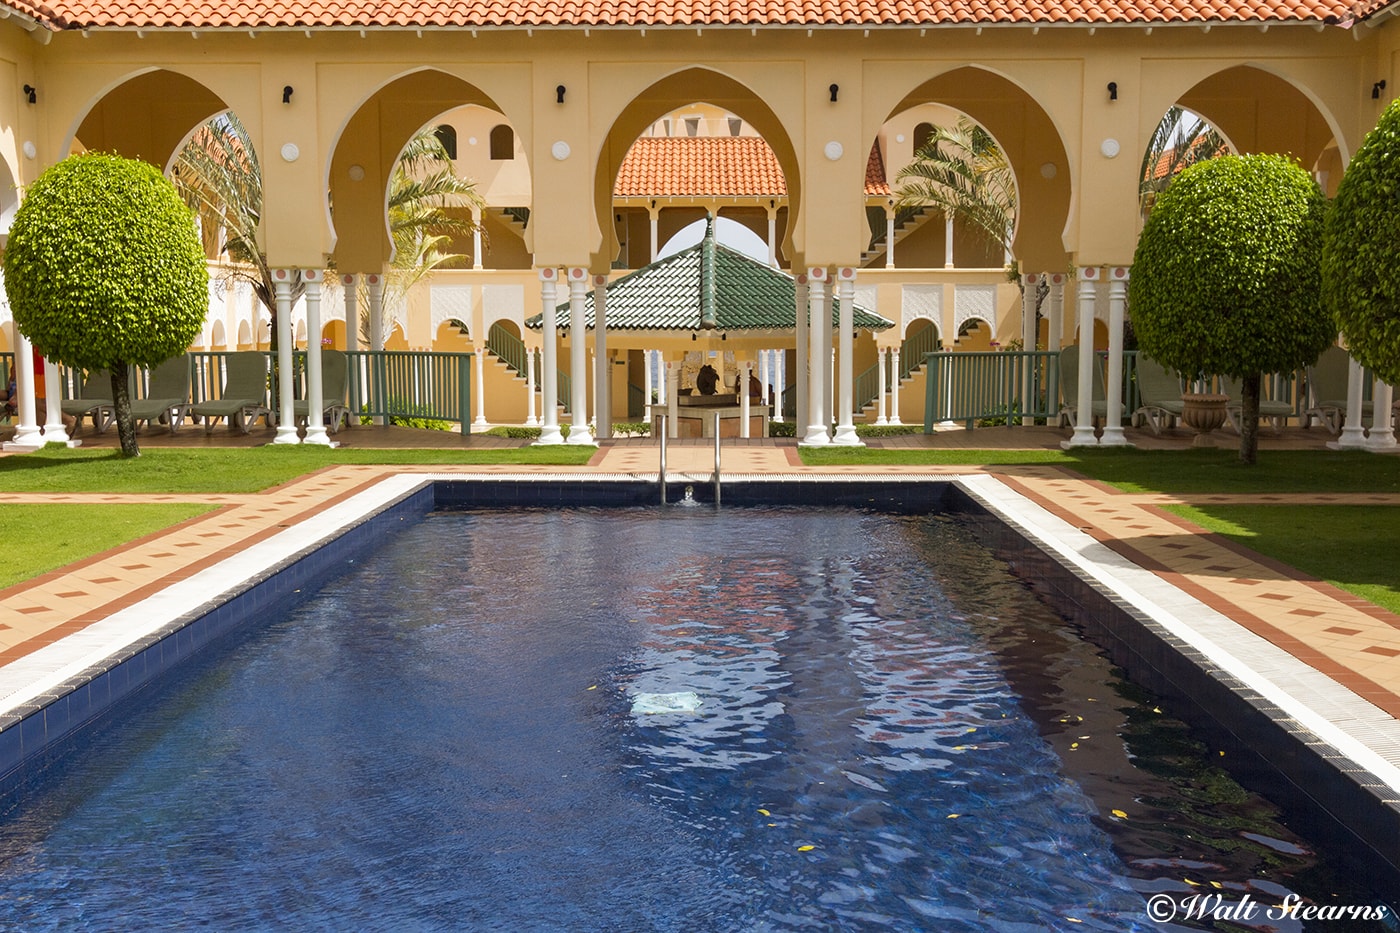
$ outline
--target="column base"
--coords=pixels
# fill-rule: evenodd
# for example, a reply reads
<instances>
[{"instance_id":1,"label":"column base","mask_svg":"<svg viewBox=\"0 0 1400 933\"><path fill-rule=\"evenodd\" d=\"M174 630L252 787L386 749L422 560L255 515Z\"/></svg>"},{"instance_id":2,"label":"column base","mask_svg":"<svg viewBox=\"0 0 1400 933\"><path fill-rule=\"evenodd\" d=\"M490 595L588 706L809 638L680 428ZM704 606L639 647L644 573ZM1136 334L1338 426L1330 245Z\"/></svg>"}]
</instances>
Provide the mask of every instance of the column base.
<instances>
[{"instance_id":1,"label":"column base","mask_svg":"<svg viewBox=\"0 0 1400 933\"><path fill-rule=\"evenodd\" d=\"M1100 446L1127 447L1133 447L1134 445L1128 441L1121 427L1114 428L1110 427L1106 427L1098 442Z\"/></svg>"},{"instance_id":2,"label":"column base","mask_svg":"<svg viewBox=\"0 0 1400 933\"><path fill-rule=\"evenodd\" d=\"M815 424L809 425L806 433L798 446L830 446L831 440L827 429L824 425Z\"/></svg>"},{"instance_id":3,"label":"column base","mask_svg":"<svg viewBox=\"0 0 1400 933\"><path fill-rule=\"evenodd\" d=\"M853 425L839 425L830 443L834 446L863 447L865 445L856 432Z\"/></svg>"},{"instance_id":4,"label":"column base","mask_svg":"<svg viewBox=\"0 0 1400 933\"><path fill-rule=\"evenodd\" d=\"M491 427L491 424L483 416L479 416L474 419L471 425L474 428L481 428L485 429Z\"/></svg>"},{"instance_id":5,"label":"column base","mask_svg":"<svg viewBox=\"0 0 1400 933\"><path fill-rule=\"evenodd\" d=\"M533 446L560 445L566 443L558 425L543 425L540 437L535 441Z\"/></svg>"},{"instance_id":6,"label":"column base","mask_svg":"<svg viewBox=\"0 0 1400 933\"><path fill-rule=\"evenodd\" d=\"M1073 434L1070 439L1061 443L1061 449L1069 449L1080 447L1097 446L1099 442L1098 438L1094 435L1092 425L1084 425L1075 428Z\"/></svg>"},{"instance_id":7,"label":"column base","mask_svg":"<svg viewBox=\"0 0 1400 933\"><path fill-rule=\"evenodd\" d=\"M299 444L301 440L298 435L296 425L283 423L278 425L272 444Z\"/></svg>"},{"instance_id":8,"label":"column base","mask_svg":"<svg viewBox=\"0 0 1400 933\"><path fill-rule=\"evenodd\" d=\"M1372 431L1372 435L1368 436L1364 446L1366 450L1381 452L1389 452L1400 449L1400 444L1393 433L1388 432L1376 437Z\"/></svg>"},{"instance_id":9,"label":"column base","mask_svg":"<svg viewBox=\"0 0 1400 933\"><path fill-rule=\"evenodd\" d=\"M568 445L577 446L598 446L588 425L572 425L569 434L565 441Z\"/></svg>"},{"instance_id":10,"label":"column base","mask_svg":"<svg viewBox=\"0 0 1400 933\"><path fill-rule=\"evenodd\" d=\"M1333 450L1366 449L1366 440L1364 428L1344 428L1337 440L1327 443L1327 448Z\"/></svg>"},{"instance_id":11,"label":"column base","mask_svg":"<svg viewBox=\"0 0 1400 933\"><path fill-rule=\"evenodd\" d=\"M318 426L314 427L308 427L302 443L331 447L338 446L337 442L333 442L329 437L324 426Z\"/></svg>"}]
</instances>

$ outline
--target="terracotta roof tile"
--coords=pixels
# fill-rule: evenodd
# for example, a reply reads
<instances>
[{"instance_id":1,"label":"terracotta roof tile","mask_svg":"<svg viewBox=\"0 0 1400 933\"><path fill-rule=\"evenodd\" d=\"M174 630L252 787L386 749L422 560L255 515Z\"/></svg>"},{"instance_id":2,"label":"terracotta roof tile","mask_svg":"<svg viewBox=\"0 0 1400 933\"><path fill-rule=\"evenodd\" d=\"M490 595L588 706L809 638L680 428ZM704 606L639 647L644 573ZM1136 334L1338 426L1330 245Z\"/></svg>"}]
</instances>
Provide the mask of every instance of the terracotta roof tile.
<instances>
[{"instance_id":1,"label":"terracotta roof tile","mask_svg":"<svg viewBox=\"0 0 1400 933\"><path fill-rule=\"evenodd\" d=\"M766 141L758 137L641 137L633 143L620 168L614 190L615 197L726 197L784 197L788 194L785 178L776 156Z\"/></svg>"},{"instance_id":2,"label":"terracotta roof tile","mask_svg":"<svg viewBox=\"0 0 1400 933\"><path fill-rule=\"evenodd\" d=\"M884 163L878 140L872 146L867 162L865 180L865 193L867 197L875 196L881 197L890 195L891 191L886 176Z\"/></svg>"},{"instance_id":3,"label":"terracotta roof tile","mask_svg":"<svg viewBox=\"0 0 1400 933\"><path fill-rule=\"evenodd\" d=\"M1040 23L1230 22L1348 20L1369 15L1398 0L1073 0L550 0L383 0L247 0L243 3L214 0L8 0L4 3L54 29L118 27L159 28L396 27L464 27L724 25L862 25L869 26L955 24Z\"/></svg>"}]
</instances>

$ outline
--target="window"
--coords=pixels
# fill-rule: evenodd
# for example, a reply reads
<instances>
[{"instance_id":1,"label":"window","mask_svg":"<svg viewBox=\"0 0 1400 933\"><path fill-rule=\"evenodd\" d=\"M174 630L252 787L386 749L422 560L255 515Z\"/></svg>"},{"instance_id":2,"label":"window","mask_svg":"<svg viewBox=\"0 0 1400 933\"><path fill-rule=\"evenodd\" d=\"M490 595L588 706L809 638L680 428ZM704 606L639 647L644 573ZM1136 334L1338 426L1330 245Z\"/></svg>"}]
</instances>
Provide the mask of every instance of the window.
<instances>
[{"instance_id":1,"label":"window","mask_svg":"<svg viewBox=\"0 0 1400 933\"><path fill-rule=\"evenodd\" d=\"M509 125L501 124L491 128L489 140L490 159L494 161L512 160L514 156L514 135L513 130Z\"/></svg>"},{"instance_id":2,"label":"window","mask_svg":"<svg viewBox=\"0 0 1400 933\"><path fill-rule=\"evenodd\" d=\"M699 123L700 121L698 117L692 118L685 118L685 123L686 135L689 137L696 137L698 134Z\"/></svg>"},{"instance_id":3,"label":"window","mask_svg":"<svg viewBox=\"0 0 1400 933\"><path fill-rule=\"evenodd\" d=\"M913 135L913 149L916 152L928 143L934 134L934 128L932 124L928 123L920 123L915 127Z\"/></svg>"},{"instance_id":4,"label":"window","mask_svg":"<svg viewBox=\"0 0 1400 933\"><path fill-rule=\"evenodd\" d=\"M737 117L728 117L728 124L729 132L731 137L737 137L740 135L743 123L742 119Z\"/></svg>"},{"instance_id":5,"label":"window","mask_svg":"<svg viewBox=\"0 0 1400 933\"><path fill-rule=\"evenodd\" d=\"M434 134L440 142L450 159L456 160L458 156L457 139L457 133L455 128L449 124L442 124L435 129Z\"/></svg>"}]
</instances>

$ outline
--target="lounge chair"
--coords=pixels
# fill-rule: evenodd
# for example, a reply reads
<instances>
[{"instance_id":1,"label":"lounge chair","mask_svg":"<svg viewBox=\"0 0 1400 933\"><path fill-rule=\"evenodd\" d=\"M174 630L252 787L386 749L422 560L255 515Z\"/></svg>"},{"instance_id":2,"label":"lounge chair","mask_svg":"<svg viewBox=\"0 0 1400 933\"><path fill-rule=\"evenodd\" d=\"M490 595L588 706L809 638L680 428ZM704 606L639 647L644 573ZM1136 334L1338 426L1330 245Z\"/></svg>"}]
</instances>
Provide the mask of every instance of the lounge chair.
<instances>
[{"instance_id":1,"label":"lounge chair","mask_svg":"<svg viewBox=\"0 0 1400 933\"><path fill-rule=\"evenodd\" d=\"M1141 406L1133 413L1133 425L1138 426L1145 420L1154 434L1160 434L1163 427L1173 427L1181 417L1184 406L1182 399L1182 382L1179 376L1170 372L1159 363L1140 355L1137 359L1136 371L1137 385Z\"/></svg>"},{"instance_id":2,"label":"lounge chair","mask_svg":"<svg viewBox=\"0 0 1400 933\"><path fill-rule=\"evenodd\" d=\"M345 400L348 383L348 359L344 351L322 350L321 377L325 424L328 431L333 434L337 432L342 421L350 423L348 407ZM298 399L293 402L294 421L305 422L309 414L309 400Z\"/></svg>"},{"instance_id":3,"label":"lounge chair","mask_svg":"<svg viewBox=\"0 0 1400 933\"><path fill-rule=\"evenodd\" d=\"M1059 358L1059 384L1062 401L1060 413L1060 425L1077 426L1078 415L1077 408L1079 402L1078 387L1078 345L1071 345L1061 350ZM1093 373L1091 417L1094 424L1107 418L1105 382L1102 371L1098 366L1093 366Z\"/></svg>"},{"instance_id":4,"label":"lounge chair","mask_svg":"<svg viewBox=\"0 0 1400 933\"><path fill-rule=\"evenodd\" d=\"M83 416L90 415L96 432L102 434L111 423L112 387L110 369L90 370L83 381L78 398L66 399L61 402L61 411L66 415L73 416L77 421L74 430L81 426Z\"/></svg>"},{"instance_id":5,"label":"lounge chair","mask_svg":"<svg viewBox=\"0 0 1400 933\"><path fill-rule=\"evenodd\" d=\"M1264 397L1265 388L1270 378L1267 374L1261 377L1261 397L1259 403L1259 416L1261 421L1268 420L1276 433L1280 432L1288 418L1295 414L1294 405L1288 402L1272 400ZM1229 396L1230 400L1227 406L1227 420L1232 430L1239 434L1242 415L1242 387L1239 380L1221 376L1221 392Z\"/></svg>"},{"instance_id":6,"label":"lounge chair","mask_svg":"<svg viewBox=\"0 0 1400 933\"><path fill-rule=\"evenodd\" d=\"M1333 346L1325 350L1317 362L1307 368L1307 390L1309 402L1303 416L1303 427L1310 427L1313 419L1321 421L1331 434L1340 434L1346 418L1350 356L1347 351L1338 346ZM1368 423L1372 412L1371 402L1364 402L1362 416Z\"/></svg>"},{"instance_id":7,"label":"lounge chair","mask_svg":"<svg viewBox=\"0 0 1400 933\"><path fill-rule=\"evenodd\" d=\"M170 433L176 433L189 411L190 364L188 354L181 354L163 362L150 371L146 396L131 401L131 415L134 423L146 421L148 425L164 419L168 422Z\"/></svg>"},{"instance_id":8,"label":"lounge chair","mask_svg":"<svg viewBox=\"0 0 1400 933\"><path fill-rule=\"evenodd\" d=\"M201 402L190 407L189 414L205 421L206 434L212 433L215 419L225 417L231 431L236 428L245 434L249 433L252 423L259 417L270 418L270 410L267 405L267 355L259 351L238 351L224 358L225 379L219 398Z\"/></svg>"}]
</instances>

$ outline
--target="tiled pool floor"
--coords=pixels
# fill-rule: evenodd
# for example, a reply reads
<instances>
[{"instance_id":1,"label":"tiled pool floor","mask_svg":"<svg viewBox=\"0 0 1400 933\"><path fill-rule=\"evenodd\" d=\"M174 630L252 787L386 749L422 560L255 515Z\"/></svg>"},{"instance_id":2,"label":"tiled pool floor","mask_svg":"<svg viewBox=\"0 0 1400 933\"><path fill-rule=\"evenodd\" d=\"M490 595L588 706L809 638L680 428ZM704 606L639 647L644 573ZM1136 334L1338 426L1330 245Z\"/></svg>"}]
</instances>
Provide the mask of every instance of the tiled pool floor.
<instances>
[{"instance_id":1,"label":"tiled pool floor","mask_svg":"<svg viewBox=\"0 0 1400 933\"><path fill-rule=\"evenodd\" d=\"M974 494L995 502L1005 515L1102 579L1115 592L1130 590L1183 626L1204 620L1217 627L1202 648L1228 672L1236 662L1263 668L1261 691L1288 693L1299 723L1336 727L1348 753L1389 785L1387 800L1400 800L1400 617L1195 527L1160 508L1169 503L1400 504L1400 496L1170 496L1125 494L1051 466L802 468L792 447L734 445L722 450L725 477L774 478L975 476L967 485ZM0 493L0 502L200 502L218 507L201 517L0 592L0 714L42 694L43 683L81 666L126 629L159 625L190 610L179 598L202 599L296 552L428 477L510 476L514 479L577 477L655 479L659 463L655 447L623 444L605 449L582 467L332 467L263 493L244 495L52 495ZM672 480L708 482L713 468L713 448L678 445L667 453Z\"/></svg>"}]
</instances>

